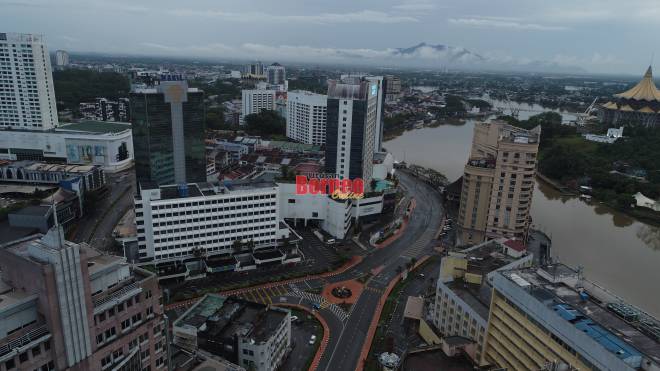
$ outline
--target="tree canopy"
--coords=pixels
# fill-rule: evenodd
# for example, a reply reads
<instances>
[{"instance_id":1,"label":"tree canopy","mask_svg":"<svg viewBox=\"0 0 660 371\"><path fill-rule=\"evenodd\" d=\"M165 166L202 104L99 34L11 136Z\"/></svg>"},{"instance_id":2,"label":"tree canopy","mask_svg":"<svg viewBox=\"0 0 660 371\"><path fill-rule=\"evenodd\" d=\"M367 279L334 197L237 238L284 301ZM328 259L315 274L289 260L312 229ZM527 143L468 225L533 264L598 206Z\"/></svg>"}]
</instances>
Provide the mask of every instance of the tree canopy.
<instances>
[{"instance_id":1,"label":"tree canopy","mask_svg":"<svg viewBox=\"0 0 660 371\"><path fill-rule=\"evenodd\" d=\"M250 135L254 135L267 137L278 136L282 136L286 135L286 123L284 118L279 115L276 111L268 110L264 110L256 114L251 114L244 117L245 127L245 131Z\"/></svg>"},{"instance_id":2,"label":"tree canopy","mask_svg":"<svg viewBox=\"0 0 660 371\"><path fill-rule=\"evenodd\" d=\"M54 89L58 105L58 109L69 109L77 113L81 102L93 101L96 97L104 97L110 99L116 99L122 97L127 97L130 90L130 84L128 78L121 74L113 72L98 72L93 70L71 69L58 71L53 72Z\"/></svg>"}]
</instances>

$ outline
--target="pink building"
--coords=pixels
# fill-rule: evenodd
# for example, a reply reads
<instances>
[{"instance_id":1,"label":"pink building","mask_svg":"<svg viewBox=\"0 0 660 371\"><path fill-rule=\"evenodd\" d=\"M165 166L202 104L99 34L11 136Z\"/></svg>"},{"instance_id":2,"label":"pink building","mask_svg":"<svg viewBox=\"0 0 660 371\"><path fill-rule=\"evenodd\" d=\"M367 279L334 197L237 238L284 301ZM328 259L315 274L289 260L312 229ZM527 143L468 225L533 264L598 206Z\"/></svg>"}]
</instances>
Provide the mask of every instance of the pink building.
<instances>
[{"instance_id":1,"label":"pink building","mask_svg":"<svg viewBox=\"0 0 660 371\"><path fill-rule=\"evenodd\" d=\"M84 244L77 244L64 240L61 228L55 226L45 235L38 234L0 246L0 371L21 370L166 370L167 358L166 327L164 320L160 291L154 274L127 264L123 257L105 255Z\"/></svg>"}]
</instances>

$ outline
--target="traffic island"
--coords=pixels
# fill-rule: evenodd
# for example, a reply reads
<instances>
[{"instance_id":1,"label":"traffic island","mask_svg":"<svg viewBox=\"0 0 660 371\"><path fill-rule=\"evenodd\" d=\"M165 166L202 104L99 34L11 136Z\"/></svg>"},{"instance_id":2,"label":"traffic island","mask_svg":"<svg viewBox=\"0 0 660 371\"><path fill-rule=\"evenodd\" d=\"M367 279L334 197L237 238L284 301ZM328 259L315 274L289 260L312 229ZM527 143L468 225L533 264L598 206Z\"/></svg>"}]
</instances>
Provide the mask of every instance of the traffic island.
<instances>
[{"instance_id":1,"label":"traffic island","mask_svg":"<svg viewBox=\"0 0 660 371\"><path fill-rule=\"evenodd\" d=\"M356 280L349 280L347 281L343 281L326 285L321 292L321 296L331 303L339 305L345 304L349 304L351 305L355 303L361 294L364 288L363 284Z\"/></svg>"}]
</instances>

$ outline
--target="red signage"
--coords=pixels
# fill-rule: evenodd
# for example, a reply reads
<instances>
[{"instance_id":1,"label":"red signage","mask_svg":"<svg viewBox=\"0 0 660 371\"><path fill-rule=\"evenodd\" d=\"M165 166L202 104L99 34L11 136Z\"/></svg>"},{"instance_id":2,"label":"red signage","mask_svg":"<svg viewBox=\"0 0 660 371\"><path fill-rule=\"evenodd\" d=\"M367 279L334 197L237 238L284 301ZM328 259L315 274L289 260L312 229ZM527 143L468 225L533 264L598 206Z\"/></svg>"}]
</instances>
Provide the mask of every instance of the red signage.
<instances>
[{"instance_id":1,"label":"red signage","mask_svg":"<svg viewBox=\"0 0 660 371\"><path fill-rule=\"evenodd\" d=\"M328 178L308 178L305 176L298 175L296 178L296 194L300 195L309 194L326 194L331 196L336 199L362 199L364 196L364 182L362 179L358 178L352 180L348 179Z\"/></svg>"}]
</instances>

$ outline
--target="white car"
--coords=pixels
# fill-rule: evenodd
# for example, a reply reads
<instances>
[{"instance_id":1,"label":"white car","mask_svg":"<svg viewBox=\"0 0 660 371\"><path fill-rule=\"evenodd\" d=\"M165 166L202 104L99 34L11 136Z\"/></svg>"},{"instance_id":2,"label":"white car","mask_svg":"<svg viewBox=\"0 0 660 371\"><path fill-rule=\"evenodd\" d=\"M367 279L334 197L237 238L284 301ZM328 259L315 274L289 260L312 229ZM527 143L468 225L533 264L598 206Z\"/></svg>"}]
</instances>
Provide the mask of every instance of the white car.
<instances>
[{"instance_id":1,"label":"white car","mask_svg":"<svg viewBox=\"0 0 660 371\"><path fill-rule=\"evenodd\" d=\"M298 317L296 316L291 316L290 319L291 322L294 322L298 320Z\"/></svg>"},{"instance_id":2,"label":"white car","mask_svg":"<svg viewBox=\"0 0 660 371\"><path fill-rule=\"evenodd\" d=\"M313 345L315 343L316 339L316 335L311 335L309 342L310 345Z\"/></svg>"}]
</instances>

